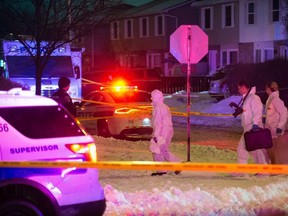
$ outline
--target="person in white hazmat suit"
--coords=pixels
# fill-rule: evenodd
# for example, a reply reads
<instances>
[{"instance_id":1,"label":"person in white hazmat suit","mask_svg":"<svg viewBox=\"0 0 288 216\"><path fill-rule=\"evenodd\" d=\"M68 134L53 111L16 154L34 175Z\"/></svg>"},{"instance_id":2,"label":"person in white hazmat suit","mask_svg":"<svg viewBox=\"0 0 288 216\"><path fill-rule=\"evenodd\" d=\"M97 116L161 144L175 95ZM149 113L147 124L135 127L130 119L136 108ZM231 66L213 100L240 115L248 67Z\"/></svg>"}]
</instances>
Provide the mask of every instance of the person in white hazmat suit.
<instances>
[{"instance_id":1,"label":"person in white hazmat suit","mask_svg":"<svg viewBox=\"0 0 288 216\"><path fill-rule=\"evenodd\" d=\"M255 94L256 92L256 87L250 88L249 84L243 80L238 83L238 90L242 97L243 103L242 107L243 111L241 114L241 121L243 129L243 133L238 144L237 150L238 164L248 164L249 153L253 159L255 163L261 164L265 164L269 163L269 159L268 154L266 149L259 149L252 151L248 152L245 146L244 133L252 129L263 128L262 118L263 112L263 105L259 96Z\"/></svg>"},{"instance_id":2,"label":"person in white hazmat suit","mask_svg":"<svg viewBox=\"0 0 288 216\"><path fill-rule=\"evenodd\" d=\"M272 164L288 164L287 156L288 148L287 140L287 136L281 136L284 134L287 121L287 109L283 101L279 97L279 88L277 83L273 81L266 83L266 93L268 94L268 98L266 102L265 109L266 116L265 127L269 129L271 133L273 140L273 147L270 149L268 149L269 156Z\"/></svg>"},{"instance_id":3,"label":"person in white hazmat suit","mask_svg":"<svg viewBox=\"0 0 288 216\"><path fill-rule=\"evenodd\" d=\"M276 82L272 81L266 84L266 92L268 95L268 99L267 99L265 108L266 116L265 127L271 130L272 138L276 138L277 136L282 135L284 134L285 128L287 121L287 109L284 104L284 103L279 97L279 90L278 85Z\"/></svg>"},{"instance_id":4,"label":"person in white hazmat suit","mask_svg":"<svg viewBox=\"0 0 288 216\"><path fill-rule=\"evenodd\" d=\"M163 162L180 162L181 160L175 156L169 151L169 147L174 133L173 126L170 109L164 102L164 98L162 92L157 89L151 92L153 109L152 114L153 137L151 141L150 149L152 153L154 161ZM150 175L152 176L158 176L165 175L168 171L158 171ZM175 174L178 175L181 171L175 171Z\"/></svg>"}]
</instances>

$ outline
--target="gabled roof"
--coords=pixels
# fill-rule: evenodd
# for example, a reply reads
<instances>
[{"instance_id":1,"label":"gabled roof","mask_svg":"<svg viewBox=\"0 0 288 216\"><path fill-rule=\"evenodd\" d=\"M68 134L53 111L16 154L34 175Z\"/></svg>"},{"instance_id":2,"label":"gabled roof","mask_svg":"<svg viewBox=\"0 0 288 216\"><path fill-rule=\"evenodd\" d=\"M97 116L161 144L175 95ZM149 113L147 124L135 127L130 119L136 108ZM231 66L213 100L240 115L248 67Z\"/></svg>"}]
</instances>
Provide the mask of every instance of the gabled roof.
<instances>
[{"instance_id":1,"label":"gabled roof","mask_svg":"<svg viewBox=\"0 0 288 216\"><path fill-rule=\"evenodd\" d=\"M149 15L157 14L161 14L162 12L166 12L170 10L171 9L187 4L190 4L196 0L155 0L153 1L148 3L131 9L125 11L124 13L124 17L133 17Z\"/></svg>"}]
</instances>

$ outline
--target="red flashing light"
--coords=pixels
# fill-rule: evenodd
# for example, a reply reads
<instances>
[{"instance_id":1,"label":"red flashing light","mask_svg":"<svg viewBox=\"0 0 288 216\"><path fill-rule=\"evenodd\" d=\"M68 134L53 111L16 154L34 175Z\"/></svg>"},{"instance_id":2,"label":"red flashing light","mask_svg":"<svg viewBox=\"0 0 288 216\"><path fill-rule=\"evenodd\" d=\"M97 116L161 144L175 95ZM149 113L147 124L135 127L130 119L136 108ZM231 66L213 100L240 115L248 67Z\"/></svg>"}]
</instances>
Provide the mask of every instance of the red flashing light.
<instances>
[{"instance_id":1,"label":"red flashing light","mask_svg":"<svg viewBox=\"0 0 288 216\"><path fill-rule=\"evenodd\" d=\"M100 87L100 90L106 90L108 89L115 92L124 92L130 90L138 91L138 87L136 86L127 86L127 82L124 80L123 79L119 79L119 80L114 81L110 87Z\"/></svg>"},{"instance_id":2,"label":"red flashing light","mask_svg":"<svg viewBox=\"0 0 288 216\"><path fill-rule=\"evenodd\" d=\"M125 80L121 79L114 81L112 84L113 87L117 87L118 89L118 87L127 86L127 82Z\"/></svg>"}]
</instances>

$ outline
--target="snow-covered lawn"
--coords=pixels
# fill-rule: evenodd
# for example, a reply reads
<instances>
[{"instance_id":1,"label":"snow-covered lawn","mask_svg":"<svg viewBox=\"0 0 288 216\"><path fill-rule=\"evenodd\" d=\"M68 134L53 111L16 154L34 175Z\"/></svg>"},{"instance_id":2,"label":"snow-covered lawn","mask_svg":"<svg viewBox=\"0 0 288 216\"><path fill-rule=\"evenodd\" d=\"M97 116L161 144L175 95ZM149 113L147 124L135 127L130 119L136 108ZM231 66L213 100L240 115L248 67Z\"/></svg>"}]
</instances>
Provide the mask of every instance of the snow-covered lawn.
<instances>
[{"instance_id":1,"label":"snow-covered lawn","mask_svg":"<svg viewBox=\"0 0 288 216\"><path fill-rule=\"evenodd\" d=\"M100 170L100 182L104 188L107 201L107 208L104 216L116 215L139 216L150 215L168 216L173 215L214 216L219 215L224 216L241 215L254 216L252 215L271 216L288 215L288 176L284 175L280 175L261 177L257 177L251 174L245 177L233 177L229 174L225 173L195 172L186 171L176 176L172 171L164 176L150 177L151 171L121 170ZM113 138L105 138L94 136L97 145L98 157L99 161L151 161L152 159L149 149L149 141L131 141L117 140ZM230 163L236 163L236 152L228 149L220 149L213 146L202 146L191 143L191 162ZM206 95L201 99L197 97L192 99L191 111L198 111L210 113L231 113L234 111L228 105L230 101L238 101L239 97L235 96L217 103ZM241 129L239 119L234 119L234 117L208 117L194 116L190 118L192 124L205 125L212 125L218 127L228 127L227 131L237 128ZM182 144L187 138L183 136L183 141L172 141L171 151L184 160L186 159L186 145ZM166 103L175 110L185 112L185 97L181 98L173 96L166 99ZM213 137L213 127L207 127L207 133L196 134L199 138L204 140ZM186 118L174 116L173 121L178 124L185 124ZM237 134L231 133L231 136L240 136Z\"/></svg>"}]
</instances>

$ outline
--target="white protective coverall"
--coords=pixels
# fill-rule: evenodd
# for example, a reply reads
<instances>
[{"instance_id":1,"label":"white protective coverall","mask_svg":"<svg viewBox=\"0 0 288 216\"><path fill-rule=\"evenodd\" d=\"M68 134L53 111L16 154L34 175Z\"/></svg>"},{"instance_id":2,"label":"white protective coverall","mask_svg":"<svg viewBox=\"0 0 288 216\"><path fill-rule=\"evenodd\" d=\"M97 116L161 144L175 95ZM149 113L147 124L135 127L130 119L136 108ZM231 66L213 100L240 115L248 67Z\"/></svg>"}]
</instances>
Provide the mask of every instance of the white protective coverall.
<instances>
[{"instance_id":1,"label":"white protective coverall","mask_svg":"<svg viewBox=\"0 0 288 216\"><path fill-rule=\"evenodd\" d=\"M284 104L284 103L279 97L279 91L275 91L271 93L266 102L265 110L266 112L266 118L265 127L269 129L270 129L273 138L276 138L277 136L276 132L277 128L281 129L282 131L281 135L283 135L285 130L285 128L287 121L287 109Z\"/></svg>"},{"instance_id":2,"label":"white protective coverall","mask_svg":"<svg viewBox=\"0 0 288 216\"><path fill-rule=\"evenodd\" d=\"M259 96L256 95L256 87L252 87L248 95L243 104L243 113L241 114L241 118L242 126L244 130L242 135L238 144L237 150L238 162L240 164L247 164L248 162L249 154L250 154L255 162L259 164L266 164L270 161L269 160L268 154L266 149L260 149L253 151L249 152L246 150L244 137L244 133L251 130L253 126L253 125L257 125L262 128L263 128L262 118L263 112L263 105ZM245 96L246 95L241 96L244 98Z\"/></svg>"},{"instance_id":3,"label":"white protective coverall","mask_svg":"<svg viewBox=\"0 0 288 216\"><path fill-rule=\"evenodd\" d=\"M169 146L171 143L172 138L174 133L172 120L171 117L171 113L169 107L165 104L164 103L164 99L163 94L160 90L155 90L151 92L153 109L152 114L153 135L159 142L161 139L161 143L159 143L160 153L158 154L153 153L153 160L155 161L166 162L179 162L182 161L175 156L169 151Z\"/></svg>"}]
</instances>

